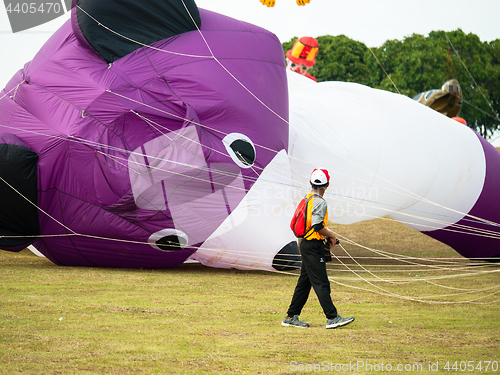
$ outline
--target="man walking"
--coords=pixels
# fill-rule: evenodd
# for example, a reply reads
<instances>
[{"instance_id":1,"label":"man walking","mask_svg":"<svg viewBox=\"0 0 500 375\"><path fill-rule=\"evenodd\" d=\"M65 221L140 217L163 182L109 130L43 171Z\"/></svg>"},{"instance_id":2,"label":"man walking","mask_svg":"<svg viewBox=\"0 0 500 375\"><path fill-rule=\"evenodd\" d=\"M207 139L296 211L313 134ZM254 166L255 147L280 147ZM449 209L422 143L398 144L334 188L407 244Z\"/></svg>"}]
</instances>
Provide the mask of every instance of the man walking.
<instances>
[{"instance_id":1,"label":"man walking","mask_svg":"<svg viewBox=\"0 0 500 375\"><path fill-rule=\"evenodd\" d=\"M337 240L334 233L327 228L328 216L327 202L322 198L329 185L330 178L327 169L313 169L310 180L312 191L306 195L305 200L311 198L306 206L306 231L300 243L300 251L302 262L300 275L286 317L280 325L284 326L309 327L309 324L299 320L300 313L308 298L312 286L327 318L326 329L336 328L353 322L355 317L343 318L338 314L330 296L331 290L324 259L325 251L324 238L329 237L330 249L334 247Z\"/></svg>"}]
</instances>

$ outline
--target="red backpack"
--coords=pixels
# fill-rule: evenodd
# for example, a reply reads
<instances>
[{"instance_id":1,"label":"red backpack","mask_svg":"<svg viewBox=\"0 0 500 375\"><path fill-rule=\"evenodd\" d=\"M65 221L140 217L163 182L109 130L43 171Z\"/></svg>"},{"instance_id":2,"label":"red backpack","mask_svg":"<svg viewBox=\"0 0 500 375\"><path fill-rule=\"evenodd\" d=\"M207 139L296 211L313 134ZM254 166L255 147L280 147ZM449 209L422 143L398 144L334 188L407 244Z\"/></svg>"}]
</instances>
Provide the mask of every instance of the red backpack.
<instances>
[{"instance_id":1,"label":"red backpack","mask_svg":"<svg viewBox=\"0 0 500 375\"><path fill-rule=\"evenodd\" d=\"M296 237L303 238L310 228L306 228L307 214L307 206L310 200L314 197L318 197L323 199L319 194L313 194L307 199L304 197L299 203L291 220L290 227Z\"/></svg>"}]
</instances>

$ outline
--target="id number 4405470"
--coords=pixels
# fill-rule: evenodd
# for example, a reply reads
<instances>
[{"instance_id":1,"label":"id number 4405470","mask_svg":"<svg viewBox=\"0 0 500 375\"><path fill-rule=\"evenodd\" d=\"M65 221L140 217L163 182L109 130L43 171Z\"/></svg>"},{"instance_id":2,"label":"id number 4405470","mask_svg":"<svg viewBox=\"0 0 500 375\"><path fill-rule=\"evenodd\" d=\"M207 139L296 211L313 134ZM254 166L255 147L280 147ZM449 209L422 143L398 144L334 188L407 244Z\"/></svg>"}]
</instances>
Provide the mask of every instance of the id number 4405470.
<instances>
[{"instance_id":1,"label":"id number 4405470","mask_svg":"<svg viewBox=\"0 0 500 375\"><path fill-rule=\"evenodd\" d=\"M48 13L57 14L64 13L65 11L62 6L61 2L44 2L40 3L15 2L11 3L6 3L6 9L7 13L30 14L39 14Z\"/></svg>"},{"instance_id":2,"label":"id number 4405470","mask_svg":"<svg viewBox=\"0 0 500 375\"><path fill-rule=\"evenodd\" d=\"M445 365L441 368L446 371L453 372L453 371L458 372L458 371L463 372L496 372L499 370L499 366L498 361L447 361Z\"/></svg>"}]
</instances>

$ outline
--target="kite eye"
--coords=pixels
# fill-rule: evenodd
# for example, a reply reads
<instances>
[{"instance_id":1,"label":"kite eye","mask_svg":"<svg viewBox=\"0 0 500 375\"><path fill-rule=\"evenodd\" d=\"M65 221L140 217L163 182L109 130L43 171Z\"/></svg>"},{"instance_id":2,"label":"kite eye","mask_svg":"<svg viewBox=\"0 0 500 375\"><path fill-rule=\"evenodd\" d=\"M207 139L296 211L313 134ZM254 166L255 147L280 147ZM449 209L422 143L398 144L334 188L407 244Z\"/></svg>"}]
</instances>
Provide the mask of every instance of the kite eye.
<instances>
[{"instance_id":1,"label":"kite eye","mask_svg":"<svg viewBox=\"0 0 500 375\"><path fill-rule=\"evenodd\" d=\"M233 160L239 167L244 168L250 168L254 164L256 157L256 152L255 147L252 141L246 136L242 134L238 133L232 133L228 135L222 140L227 151Z\"/></svg>"},{"instance_id":2,"label":"kite eye","mask_svg":"<svg viewBox=\"0 0 500 375\"><path fill-rule=\"evenodd\" d=\"M167 236L163 237L156 241L156 245L160 250L167 251L174 251L179 250L185 247L186 243L182 237L179 237L175 235L169 235L171 236Z\"/></svg>"},{"instance_id":3,"label":"kite eye","mask_svg":"<svg viewBox=\"0 0 500 375\"><path fill-rule=\"evenodd\" d=\"M164 251L175 251L182 250L187 244L188 240L187 236L184 232L174 229L164 229L153 234L149 237L148 242L153 248Z\"/></svg>"}]
</instances>

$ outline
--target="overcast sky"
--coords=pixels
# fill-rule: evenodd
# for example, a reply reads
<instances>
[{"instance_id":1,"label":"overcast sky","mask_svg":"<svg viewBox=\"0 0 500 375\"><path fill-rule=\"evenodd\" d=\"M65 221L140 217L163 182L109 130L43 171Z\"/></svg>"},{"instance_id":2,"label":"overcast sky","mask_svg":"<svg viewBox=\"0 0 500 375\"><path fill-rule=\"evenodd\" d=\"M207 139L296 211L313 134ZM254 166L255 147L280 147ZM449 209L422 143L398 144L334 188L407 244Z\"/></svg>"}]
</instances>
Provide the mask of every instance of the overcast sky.
<instances>
[{"instance_id":1,"label":"overcast sky","mask_svg":"<svg viewBox=\"0 0 500 375\"><path fill-rule=\"evenodd\" d=\"M297 6L295 0L277 0L274 9L263 6L259 0L196 0L199 7L208 9L261 26L275 33L282 42L290 40L294 36L346 35L351 38L362 42L371 47L380 46L386 39L401 39L414 33L427 34L433 30L442 30L449 31L461 28L464 32L477 34L483 41L491 41L500 38L500 0L356 0L313 0L305 6ZM4 86L13 74L31 59L48 37L68 18L68 14L51 22L23 32L12 34L5 8L0 4L0 86Z\"/></svg>"},{"instance_id":2,"label":"overcast sky","mask_svg":"<svg viewBox=\"0 0 500 375\"><path fill-rule=\"evenodd\" d=\"M313 0L305 6L297 6L295 0L277 0L274 9L263 6L259 0L196 0L199 7L212 10L219 13L261 26L275 33L282 43L296 36L345 35L370 47L378 47L388 39L401 39L414 33L426 35L432 30L442 30L449 31L461 28L464 32L477 34L483 42L500 39L500 0L348 0ZM5 8L0 3L0 86L4 87L13 74L29 61L53 32L69 18L69 13L51 22L23 32L12 33Z\"/></svg>"}]
</instances>

